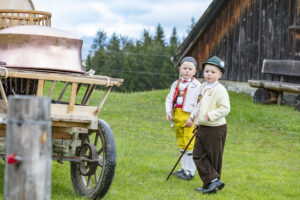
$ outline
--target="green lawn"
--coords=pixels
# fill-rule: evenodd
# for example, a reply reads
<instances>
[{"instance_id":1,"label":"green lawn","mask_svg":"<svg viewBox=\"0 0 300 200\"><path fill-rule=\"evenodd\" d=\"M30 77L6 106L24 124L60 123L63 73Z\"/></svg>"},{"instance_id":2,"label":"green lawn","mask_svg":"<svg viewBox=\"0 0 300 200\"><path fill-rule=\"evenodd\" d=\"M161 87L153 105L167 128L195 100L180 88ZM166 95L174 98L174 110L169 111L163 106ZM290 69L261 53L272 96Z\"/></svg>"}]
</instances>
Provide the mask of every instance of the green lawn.
<instances>
[{"instance_id":1,"label":"green lawn","mask_svg":"<svg viewBox=\"0 0 300 200\"><path fill-rule=\"evenodd\" d=\"M194 179L188 182L172 177L166 182L166 178L179 156L177 144L173 130L165 119L164 101L168 90L134 93L111 93L99 117L108 122L114 132L117 148L117 167L112 186L104 199L111 200L135 199L139 200L148 199L159 200L163 199L178 200L203 199L226 199L230 200L253 199L300 199L300 114L291 107L272 105L262 105L254 104L250 96L242 94L230 93L232 110L227 118L228 124L228 131L224 154L222 178L226 185L224 189L216 194L210 195L203 195L194 191L194 188L203 185L197 174ZM54 161L52 171L52 199L83 199L76 194L71 183L69 162L66 162L62 165ZM3 171L4 165L1 160L0 176L4 177ZM0 181L0 193L3 193L3 177ZM95 92L94 97L104 93L102 92Z\"/></svg>"}]
</instances>

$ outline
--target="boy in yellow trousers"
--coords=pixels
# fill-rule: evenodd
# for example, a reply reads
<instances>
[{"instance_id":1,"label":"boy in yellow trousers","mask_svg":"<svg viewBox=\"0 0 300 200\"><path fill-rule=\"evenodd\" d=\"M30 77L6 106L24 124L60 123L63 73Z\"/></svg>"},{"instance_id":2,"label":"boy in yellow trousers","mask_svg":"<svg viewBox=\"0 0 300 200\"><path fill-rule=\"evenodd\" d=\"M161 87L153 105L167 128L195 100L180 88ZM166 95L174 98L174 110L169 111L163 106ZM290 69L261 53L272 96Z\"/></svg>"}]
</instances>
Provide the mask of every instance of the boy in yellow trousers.
<instances>
[{"instance_id":1,"label":"boy in yellow trousers","mask_svg":"<svg viewBox=\"0 0 300 200\"><path fill-rule=\"evenodd\" d=\"M197 100L200 92L200 82L193 77L197 71L197 63L193 57L184 57L180 63L179 71L180 73L180 78L171 84L171 89L166 99L166 117L168 121L174 120L174 125L175 133L181 153L182 153L193 135L194 126L186 127L186 120L190 118L190 113L193 111L197 104ZM190 180L194 177L196 168L192 158L193 152L194 140L193 140L186 151L186 153L182 156L181 161L182 168L173 174L179 178L186 180Z\"/></svg>"},{"instance_id":2,"label":"boy in yellow trousers","mask_svg":"<svg viewBox=\"0 0 300 200\"><path fill-rule=\"evenodd\" d=\"M206 194L215 193L226 185L221 180L222 159L227 131L227 128L225 116L227 116L230 111L230 105L229 96L226 89L219 81L225 70L224 62L216 56L215 56L202 63L204 71L204 76L205 82L201 85L200 100L196 108L192 113L190 118L187 121L186 125L192 127L193 121L197 130L193 154L193 158L197 168L198 173L203 182L203 186L194 190Z\"/></svg>"}]
</instances>

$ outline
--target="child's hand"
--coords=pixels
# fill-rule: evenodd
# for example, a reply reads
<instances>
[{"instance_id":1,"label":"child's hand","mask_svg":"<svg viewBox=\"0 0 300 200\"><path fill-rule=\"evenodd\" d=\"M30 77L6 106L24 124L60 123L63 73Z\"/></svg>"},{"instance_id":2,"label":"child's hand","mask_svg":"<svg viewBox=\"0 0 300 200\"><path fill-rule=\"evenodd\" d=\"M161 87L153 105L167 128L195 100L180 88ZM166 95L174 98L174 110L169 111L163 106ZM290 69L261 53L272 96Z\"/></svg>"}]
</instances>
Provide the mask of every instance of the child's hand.
<instances>
[{"instance_id":1,"label":"child's hand","mask_svg":"<svg viewBox=\"0 0 300 200\"><path fill-rule=\"evenodd\" d=\"M204 119L207 121L210 121L210 119L207 113L204 115Z\"/></svg>"},{"instance_id":2,"label":"child's hand","mask_svg":"<svg viewBox=\"0 0 300 200\"><path fill-rule=\"evenodd\" d=\"M167 121L171 121L173 118L172 119L172 114L171 113L167 113L166 117Z\"/></svg>"},{"instance_id":3,"label":"child's hand","mask_svg":"<svg viewBox=\"0 0 300 200\"><path fill-rule=\"evenodd\" d=\"M185 122L186 127L191 127L193 123L193 120L190 118L188 118Z\"/></svg>"}]
</instances>

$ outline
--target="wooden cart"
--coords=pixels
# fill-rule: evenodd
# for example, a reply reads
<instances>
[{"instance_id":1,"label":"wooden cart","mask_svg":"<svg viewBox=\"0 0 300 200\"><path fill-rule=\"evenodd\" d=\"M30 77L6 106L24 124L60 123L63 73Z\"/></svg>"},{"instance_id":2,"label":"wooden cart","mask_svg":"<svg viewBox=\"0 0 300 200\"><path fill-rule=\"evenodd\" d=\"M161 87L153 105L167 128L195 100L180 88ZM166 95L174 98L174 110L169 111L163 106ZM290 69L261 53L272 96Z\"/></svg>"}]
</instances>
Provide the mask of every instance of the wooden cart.
<instances>
[{"instance_id":1,"label":"wooden cart","mask_svg":"<svg viewBox=\"0 0 300 200\"><path fill-rule=\"evenodd\" d=\"M113 134L109 126L105 121L98 119L98 115L112 87L121 85L123 80L104 76L70 73L61 73L55 72L20 69L15 69L8 66L2 66L0 69L0 117L5 123L7 110L7 95L25 95L48 96L51 100L52 139L53 147L53 159L62 163L64 161L70 161L71 167L71 177L73 185L77 193L88 198L100 198L104 196L110 187L114 174L116 163L116 149ZM89 103L92 93L97 85L107 88L103 96L99 100L98 106L90 106ZM5 158L5 134L6 124L0 124L0 157ZM54 98L54 89L56 95L59 88L61 90L58 96Z\"/></svg>"}]
</instances>

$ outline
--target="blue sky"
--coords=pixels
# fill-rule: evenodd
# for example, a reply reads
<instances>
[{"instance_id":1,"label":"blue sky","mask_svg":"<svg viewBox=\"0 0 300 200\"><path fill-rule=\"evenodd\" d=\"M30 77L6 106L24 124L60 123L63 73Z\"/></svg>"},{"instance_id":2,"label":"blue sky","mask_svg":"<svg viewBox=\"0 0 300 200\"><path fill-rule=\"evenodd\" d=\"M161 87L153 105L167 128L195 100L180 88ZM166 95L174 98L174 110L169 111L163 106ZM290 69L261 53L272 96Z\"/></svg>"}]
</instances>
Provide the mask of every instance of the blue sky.
<instances>
[{"instance_id":1,"label":"blue sky","mask_svg":"<svg viewBox=\"0 0 300 200\"><path fill-rule=\"evenodd\" d=\"M61 29L70 32L83 39L84 43L83 48L83 60L86 55L96 33L99 29L104 30L109 37L114 33L124 36L127 36L131 39L139 39L143 30L146 29L153 35L159 22L164 29L166 38L168 39L174 26L176 27L179 38L183 38L187 36L186 32L191 23L192 16L197 21L208 7L212 0L188 0L184 1L180 0L104 0L46 0L33 0L36 10L51 12L52 14L52 27Z\"/></svg>"}]
</instances>

